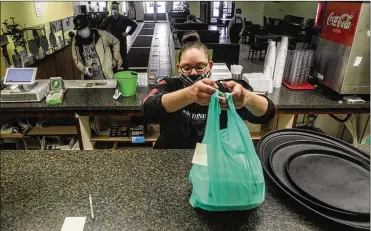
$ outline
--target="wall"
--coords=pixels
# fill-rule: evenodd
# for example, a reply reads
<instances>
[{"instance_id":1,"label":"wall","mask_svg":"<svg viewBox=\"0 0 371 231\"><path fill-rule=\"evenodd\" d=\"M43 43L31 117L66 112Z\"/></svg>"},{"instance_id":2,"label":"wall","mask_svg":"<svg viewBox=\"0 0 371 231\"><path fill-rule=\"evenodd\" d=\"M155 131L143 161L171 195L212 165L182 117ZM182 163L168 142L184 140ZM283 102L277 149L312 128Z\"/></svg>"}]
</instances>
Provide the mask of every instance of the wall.
<instances>
[{"instance_id":1,"label":"wall","mask_svg":"<svg viewBox=\"0 0 371 231\"><path fill-rule=\"evenodd\" d=\"M310 18L313 19L315 19L317 8L317 2L292 2L294 3L288 2L287 13L292 15L304 17L304 20L306 20Z\"/></svg>"},{"instance_id":2,"label":"wall","mask_svg":"<svg viewBox=\"0 0 371 231\"><path fill-rule=\"evenodd\" d=\"M247 1L242 2L236 1L235 4L235 9L240 8L241 8L243 17L246 17L248 21L252 21L253 24L261 24L263 23L264 7L265 2L245 2Z\"/></svg>"},{"instance_id":3,"label":"wall","mask_svg":"<svg viewBox=\"0 0 371 231\"><path fill-rule=\"evenodd\" d=\"M31 26L48 23L49 22L68 17L73 16L73 2L41 2L41 6L43 15L37 18L35 11L34 2L27 2L23 1L21 2L1 2L1 21L11 16L15 17L16 22L22 25Z\"/></svg>"},{"instance_id":4,"label":"wall","mask_svg":"<svg viewBox=\"0 0 371 231\"><path fill-rule=\"evenodd\" d=\"M271 2L257 2L239 1L235 1L235 9L241 7L243 16L255 24L263 24L263 16L283 19L285 15L289 14L304 17L306 21L309 18L315 18L317 7L317 2L301 2L297 1L293 2L281 2L277 3ZM197 18L200 17L200 1L189 1L190 8L191 14L195 14Z\"/></svg>"},{"instance_id":5,"label":"wall","mask_svg":"<svg viewBox=\"0 0 371 231\"><path fill-rule=\"evenodd\" d=\"M236 1L235 4L235 8L241 8L243 12L243 16L249 18L247 19L251 21L254 23L258 24L262 24L263 20L264 6L264 2L254 2L240 1ZM191 14L194 14L198 19L200 16L200 2L198 1L191 1L187 2L189 3Z\"/></svg>"},{"instance_id":6,"label":"wall","mask_svg":"<svg viewBox=\"0 0 371 231\"><path fill-rule=\"evenodd\" d=\"M21 2L0 2L1 14L0 20L2 22L10 17L15 17L15 22L23 26L36 26L41 24L45 24L47 36L50 33L49 22L64 18L69 17L74 15L73 8L73 2L41 2L42 13L43 15L37 18L35 11L34 2L27 2L23 1ZM10 43L7 47L10 58L10 60L13 53L14 47L13 43L10 37L8 37ZM4 66L3 59L1 59L1 66ZM0 27L3 27L2 23Z\"/></svg>"},{"instance_id":7,"label":"wall","mask_svg":"<svg viewBox=\"0 0 371 231\"><path fill-rule=\"evenodd\" d=\"M278 18L283 19L285 15L286 10L283 8L287 7L285 6L286 2L281 2L277 3L273 2L265 2L264 9L264 16L274 18Z\"/></svg>"},{"instance_id":8,"label":"wall","mask_svg":"<svg viewBox=\"0 0 371 231\"><path fill-rule=\"evenodd\" d=\"M80 2L79 2L75 1L77 2L72 2L73 7L73 11L74 15L75 16L79 14L79 8Z\"/></svg>"},{"instance_id":9,"label":"wall","mask_svg":"<svg viewBox=\"0 0 371 231\"><path fill-rule=\"evenodd\" d=\"M294 1L296 2L281 2L277 3L273 2L265 2L264 11L264 16L269 17L275 18L279 18L283 19L285 15L291 15L304 17L304 21L310 18L315 18L317 9L317 2L300 2Z\"/></svg>"},{"instance_id":10,"label":"wall","mask_svg":"<svg viewBox=\"0 0 371 231\"><path fill-rule=\"evenodd\" d=\"M136 20L144 20L144 3L141 1L135 1L136 18Z\"/></svg>"},{"instance_id":11,"label":"wall","mask_svg":"<svg viewBox=\"0 0 371 231\"><path fill-rule=\"evenodd\" d=\"M189 1L188 4L189 2L190 13L195 15L197 17L195 18L200 18L200 1Z\"/></svg>"},{"instance_id":12,"label":"wall","mask_svg":"<svg viewBox=\"0 0 371 231\"><path fill-rule=\"evenodd\" d=\"M174 10L173 9L173 2L171 1L167 1L165 5L166 11L167 12Z\"/></svg>"}]
</instances>

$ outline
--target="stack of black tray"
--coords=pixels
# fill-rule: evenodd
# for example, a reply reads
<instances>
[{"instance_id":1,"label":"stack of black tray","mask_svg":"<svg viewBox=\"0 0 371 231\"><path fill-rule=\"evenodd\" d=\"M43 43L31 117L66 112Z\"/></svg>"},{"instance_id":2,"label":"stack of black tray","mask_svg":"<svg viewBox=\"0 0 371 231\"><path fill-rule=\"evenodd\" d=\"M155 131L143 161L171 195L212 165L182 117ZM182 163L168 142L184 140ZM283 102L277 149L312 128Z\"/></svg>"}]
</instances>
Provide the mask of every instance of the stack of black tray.
<instances>
[{"instance_id":1,"label":"stack of black tray","mask_svg":"<svg viewBox=\"0 0 371 231\"><path fill-rule=\"evenodd\" d=\"M316 132L299 129L284 129L274 131L267 134L261 138L257 146L257 151L262 163L262 166L266 175L284 194L290 197L305 209L331 221L344 228L344 230L370 230L370 156L347 143L338 139Z\"/></svg>"}]
</instances>

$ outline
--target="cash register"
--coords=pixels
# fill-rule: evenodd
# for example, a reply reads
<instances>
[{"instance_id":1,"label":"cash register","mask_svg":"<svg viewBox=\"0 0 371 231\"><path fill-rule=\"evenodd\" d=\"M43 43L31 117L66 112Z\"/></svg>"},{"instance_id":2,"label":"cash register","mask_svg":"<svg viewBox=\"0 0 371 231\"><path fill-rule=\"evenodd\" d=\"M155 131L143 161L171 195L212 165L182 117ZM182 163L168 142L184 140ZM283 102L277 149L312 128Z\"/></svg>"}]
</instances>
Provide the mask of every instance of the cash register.
<instances>
[{"instance_id":1,"label":"cash register","mask_svg":"<svg viewBox=\"0 0 371 231\"><path fill-rule=\"evenodd\" d=\"M39 102L43 100L45 96L49 93L49 80L35 80L37 68L7 68L3 83L6 87L1 91L1 102L3 103L10 102L8 103L21 102Z\"/></svg>"}]
</instances>

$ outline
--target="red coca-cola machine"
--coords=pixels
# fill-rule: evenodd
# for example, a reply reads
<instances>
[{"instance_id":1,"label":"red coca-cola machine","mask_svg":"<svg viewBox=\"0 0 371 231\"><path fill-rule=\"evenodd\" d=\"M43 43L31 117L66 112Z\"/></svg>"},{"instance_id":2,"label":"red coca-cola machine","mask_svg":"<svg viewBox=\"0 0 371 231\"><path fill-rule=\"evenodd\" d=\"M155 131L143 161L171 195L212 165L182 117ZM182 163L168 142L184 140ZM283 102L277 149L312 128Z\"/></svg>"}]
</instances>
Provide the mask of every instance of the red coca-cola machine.
<instances>
[{"instance_id":1,"label":"red coca-cola machine","mask_svg":"<svg viewBox=\"0 0 371 231\"><path fill-rule=\"evenodd\" d=\"M326 86L341 94L370 94L370 3L350 2L327 2L322 25L322 31L318 46L315 53L313 71L313 76Z\"/></svg>"}]
</instances>

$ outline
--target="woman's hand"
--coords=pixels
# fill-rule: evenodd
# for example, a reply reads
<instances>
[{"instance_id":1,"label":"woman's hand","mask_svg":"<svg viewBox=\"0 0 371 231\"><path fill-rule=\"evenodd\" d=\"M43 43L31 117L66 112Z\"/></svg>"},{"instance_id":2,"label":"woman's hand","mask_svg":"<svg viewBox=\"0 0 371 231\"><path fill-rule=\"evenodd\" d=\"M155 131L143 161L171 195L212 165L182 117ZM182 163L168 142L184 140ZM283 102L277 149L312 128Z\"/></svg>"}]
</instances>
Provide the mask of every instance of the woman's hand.
<instances>
[{"instance_id":1,"label":"woman's hand","mask_svg":"<svg viewBox=\"0 0 371 231\"><path fill-rule=\"evenodd\" d=\"M233 98L236 109L239 109L245 106L247 106L250 96L250 92L246 90L243 86L238 83L234 81L229 81L227 82L223 82L223 87L228 88L231 92L232 98ZM223 109L227 108L227 103L226 98L219 98L220 100L221 105Z\"/></svg>"},{"instance_id":2,"label":"woman's hand","mask_svg":"<svg viewBox=\"0 0 371 231\"><path fill-rule=\"evenodd\" d=\"M216 90L217 86L215 82L209 79L204 79L197 82L191 86L180 90L168 93L163 95L161 99L161 102L167 113L171 113L179 110L193 103L196 103L202 105L208 105L212 95Z\"/></svg>"},{"instance_id":3,"label":"woman's hand","mask_svg":"<svg viewBox=\"0 0 371 231\"><path fill-rule=\"evenodd\" d=\"M231 94L233 98L236 109L241 109L239 108L245 107L253 114L256 116L261 116L265 114L268 108L268 101L265 97L261 96L258 95L247 90L241 85L234 81L229 81L227 82L223 82L223 87L228 88L231 92ZM223 109L227 108L227 103L225 98L220 98L220 102Z\"/></svg>"},{"instance_id":4,"label":"woman's hand","mask_svg":"<svg viewBox=\"0 0 371 231\"><path fill-rule=\"evenodd\" d=\"M203 79L199 81L198 81L188 88L190 92L189 97L191 101L197 103L197 104L205 106L209 104L212 94L215 92L218 87L216 83L210 79Z\"/></svg>"}]
</instances>

